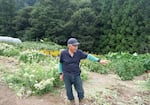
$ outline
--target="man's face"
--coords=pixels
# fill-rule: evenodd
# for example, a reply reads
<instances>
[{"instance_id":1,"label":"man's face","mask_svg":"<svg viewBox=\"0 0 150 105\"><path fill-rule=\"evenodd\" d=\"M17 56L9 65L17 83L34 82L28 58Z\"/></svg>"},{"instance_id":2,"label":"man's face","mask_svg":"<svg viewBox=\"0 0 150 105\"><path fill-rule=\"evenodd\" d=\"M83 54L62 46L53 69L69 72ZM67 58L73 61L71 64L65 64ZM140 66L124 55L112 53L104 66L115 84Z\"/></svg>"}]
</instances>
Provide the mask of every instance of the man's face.
<instances>
[{"instance_id":1,"label":"man's face","mask_svg":"<svg viewBox=\"0 0 150 105\"><path fill-rule=\"evenodd\" d=\"M78 47L78 45L74 45L70 44L69 46L69 50L74 53L77 51Z\"/></svg>"}]
</instances>

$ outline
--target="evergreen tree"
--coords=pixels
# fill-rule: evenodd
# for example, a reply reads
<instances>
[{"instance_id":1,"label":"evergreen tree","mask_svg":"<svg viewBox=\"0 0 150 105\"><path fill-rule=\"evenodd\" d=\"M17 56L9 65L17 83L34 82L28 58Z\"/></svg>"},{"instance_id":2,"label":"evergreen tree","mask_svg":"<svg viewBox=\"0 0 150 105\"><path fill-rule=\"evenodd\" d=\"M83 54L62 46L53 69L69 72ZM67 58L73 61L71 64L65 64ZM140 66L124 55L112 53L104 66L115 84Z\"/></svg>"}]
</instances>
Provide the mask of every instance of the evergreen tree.
<instances>
[{"instance_id":1,"label":"evergreen tree","mask_svg":"<svg viewBox=\"0 0 150 105\"><path fill-rule=\"evenodd\" d=\"M15 14L15 1L13 0L0 0L0 35L13 36L15 34L13 28L13 21Z\"/></svg>"}]
</instances>

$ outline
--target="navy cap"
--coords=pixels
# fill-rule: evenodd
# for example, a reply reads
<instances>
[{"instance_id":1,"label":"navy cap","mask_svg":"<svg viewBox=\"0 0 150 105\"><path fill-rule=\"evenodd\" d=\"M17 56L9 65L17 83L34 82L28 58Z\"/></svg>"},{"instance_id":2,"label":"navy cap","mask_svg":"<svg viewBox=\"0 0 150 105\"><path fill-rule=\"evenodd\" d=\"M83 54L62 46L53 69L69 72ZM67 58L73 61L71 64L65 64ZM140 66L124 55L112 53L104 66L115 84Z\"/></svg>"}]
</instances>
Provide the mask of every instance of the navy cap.
<instances>
[{"instance_id":1,"label":"navy cap","mask_svg":"<svg viewBox=\"0 0 150 105\"><path fill-rule=\"evenodd\" d=\"M80 44L76 38L70 38L69 40L68 38L67 44L78 45Z\"/></svg>"}]
</instances>

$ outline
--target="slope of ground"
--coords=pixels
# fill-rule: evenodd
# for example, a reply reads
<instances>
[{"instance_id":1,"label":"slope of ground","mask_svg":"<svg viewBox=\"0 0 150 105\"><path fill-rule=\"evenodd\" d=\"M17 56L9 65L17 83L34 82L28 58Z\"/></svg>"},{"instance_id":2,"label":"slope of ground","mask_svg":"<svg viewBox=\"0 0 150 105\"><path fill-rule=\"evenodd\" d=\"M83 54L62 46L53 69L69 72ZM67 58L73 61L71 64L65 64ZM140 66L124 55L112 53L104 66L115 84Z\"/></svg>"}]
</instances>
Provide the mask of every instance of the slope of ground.
<instances>
[{"instance_id":1,"label":"slope of ground","mask_svg":"<svg viewBox=\"0 0 150 105\"><path fill-rule=\"evenodd\" d=\"M117 75L111 74L104 75L90 72L89 75L89 79L83 83L85 92L85 97L86 105L150 105L150 91L148 90L142 90L137 84L137 83L139 80L143 80L143 75L141 76L136 77L134 80L130 81L121 81ZM37 96L25 97L23 98L17 97L16 93L6 85L4 83L0 82L0 105L65 105L67 98L66 100L65 90L63 89L56 89L57 93L49 93L42 96ZM13 58L4 57L0 57L0 65L9 70L13 72L19 69L19 64L17 60ZM78 102L76 102L77 103L78 105ZM77 97L76 100L77 101Z\"/></svg>"}]
</instances>

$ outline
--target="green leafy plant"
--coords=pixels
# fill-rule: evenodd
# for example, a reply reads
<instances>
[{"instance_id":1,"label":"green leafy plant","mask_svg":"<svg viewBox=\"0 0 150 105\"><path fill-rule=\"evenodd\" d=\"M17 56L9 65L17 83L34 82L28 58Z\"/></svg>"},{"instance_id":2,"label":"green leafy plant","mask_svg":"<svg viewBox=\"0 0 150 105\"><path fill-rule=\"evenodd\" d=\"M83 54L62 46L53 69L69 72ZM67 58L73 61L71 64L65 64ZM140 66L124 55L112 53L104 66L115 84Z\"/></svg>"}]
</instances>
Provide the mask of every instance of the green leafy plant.
<instances>
[{"instance_id":1,"label":"green leafy plant","mask_svg":"<svg viewBox=\"0 0 150 105\"><path fill-rule=\"evenodd\" d=\"M145 59L144 64L145 71L146 70L150 70L150 57L149 59Z\"/></svg>"},{"instance_id":2,"label":"green leafy plant","mask_svg":"<svg viewBox=\"0 0 150 105\"><path fill-rule=\"evenodd\" d=\"M115 63L115 73L119 75L122 81L123 80L128 80L133 79L132 65L131 64L128 60L119 60L119 61Z\"/></svg>"},{"instance_id":3,"label":"green leafy plant","mask_svg":"<svg viewBox=\"0 0 150 105\"><path fill-rule=\"evenodd\" d=\"M106 66L99 64L101 63L89 61L87 60L85 60L81 62L81 66L86 66L88 71L97 72L103 74L107 74L108 73L113 69L111 64L107 65L104 65Z\"/></svg>"},{"instance_id":4,"label":"green leafy plant","mask_svg":"<svg viewBox=\"0 0 150 105\"><path fill-rule=\"evenodd\" d=\"M37 63L35 59L30 63L26 62L20 62L21 67L20 70L14 73L7 72L3 77L4 78L3 81L5 81L9 86L11 88L15 89L17 91L17 95L20 96L28 95L26 96L33 95L40 95L54 90L54 87L57 87L61 85L62 83L59 79L58 67L57 67L58 62L58 58L54 57L45 57L45 59L44 60ZM83 80L86 80L88 77L87 72L84 70L83 69L81 76ZM41 59L40 57L39 59Z\"/></svg>"},{"instance_id":5,"label":"green leafy plant","mask_svg":"<svg viewBox=\"0 0 150 105\"><path fill-rule=\"evenodd\" d=\"M39 50L43 49L52 50L58 50L63 48L63 47L53 42L35 42L29 41L31 42L27 41L25 42L24 42L20 44L17 45L18 48L24 50L28 49L33 50Z\"/></svg>"},{"instance_id":6,"label":"green leafy plant","mask_svg":"<svg viewBox=\"0 0 150 105\"><path fill-rule=\"evenodd\" d=\"M4 77L5 82L11 87L18 91L18 95L21 96L25 94L29 95L33 94L42 94L47 92L52 91L52 90L54 86L58 86L60 81L58 81L59 75L57 72L57 64L51 63L53 64L46 65L37 63L33 63L31 64L22 64L22 68L17 72L14 74L10 73L6 73ZM53 61L55 62L53 58ZM29 93L30 91L30 94Z\"/></svg>"},{"instance_id":7,"label":"green leafy plant","mask_svg":"<svg viewBox=\"0 0 150 105\"><path fill-rule=\"evenodd\" d=\"M27 51L23 51L20 55L19 60L25 62L23 63L27 63L28 61L28 63L37 62L37 63L44 60L46 57L44 54L36 50L25 50Z\"/></svg>"},{"instance_id":8,"label":"green leafy plant","mask_svg":"<svg viewBox=\"0 0 150 105\"><path fill-rule=\"evenodd\" d=\"M106 56L106 58L111 60L112 62L113 68L114 66L115 73L119 75L122 80L129 80L134 78L134 76L136 76L140 75L144 73L144 65L143 67L144 63L146 57L147 59L150 55L148 54L138 54L136 53L132 54L121 52L119 53L108 53Z\"/></svg>"},{"instance_id":9,"label":"green leafy plant","mask_svg":"<svg viewBox=\"0 0 150 105\"><path fill-rule=\"evenodd\" d=\"M1 45L0 50L0 55L5 56L9 56L7 57L14 56L18 56L20 52L15 46L4 43L0 43L0 47Z\"/></svg>"}]
</instances>

